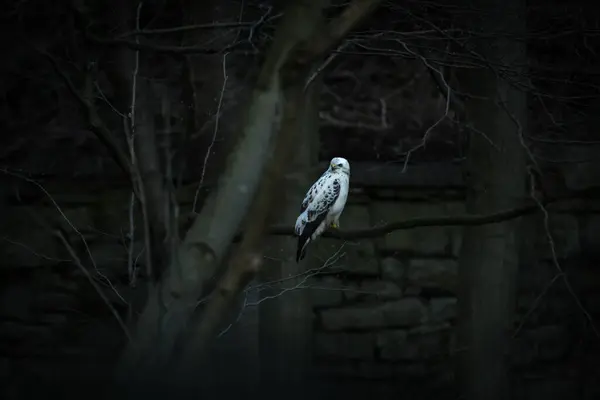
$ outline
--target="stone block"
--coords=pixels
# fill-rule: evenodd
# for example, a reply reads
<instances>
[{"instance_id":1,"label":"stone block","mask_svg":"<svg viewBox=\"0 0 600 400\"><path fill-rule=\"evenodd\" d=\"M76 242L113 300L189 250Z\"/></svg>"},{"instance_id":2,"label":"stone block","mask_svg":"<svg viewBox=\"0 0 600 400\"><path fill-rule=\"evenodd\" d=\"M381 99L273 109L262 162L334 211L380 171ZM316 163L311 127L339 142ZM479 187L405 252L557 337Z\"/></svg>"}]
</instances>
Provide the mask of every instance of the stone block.
<instances>
[{"instance_id":1,"label":"stone block","mask_svg":"<svg viewBox=\"0 0 600 400\"><path fill-rule=\"evenodd\" d=\"M395 283L391 281L383 280L365 280L360 283L359 294L369 298L380 299L384 300L391 299L397 299L402 297L402 291L400 287Z\"/></svg>"},{"instance_id":2,"label":"stone block","mask_svg":"<svg viewBox=\"0 0 600 400\"><path fill-rule=\"evenodd\" d=\"M385 326L386 322L384 318L383 310L379 307L356 306L354 307L348 307L324 310L320 312L322 324L325 329L332 331L348 329L365 329L380 328Z\"/></svg>"},{"instance_id":3,"label":"stone block","mask_svg":"<svg viewBox=\"0 0 600 400\"><path fill-rule=\"evenodd\" d=\"M412 327L423 323L428 319L427 308L421 300L417 298L411 297L385 303L379 306L381 310L387 326L396 327Z\"/></svg>"},{"instance_id":4,"label":"stone block","mask_svg":"<svg viewBox=\"0 0 600 400\"><path fill-rule=\"evenodd\" d=\"M439 298L434 298L430 300L429 304L430 320L436 322L441 322L450 321L455 319L457 315L457 298L453 297L443 297Z\"/></svg>"},{"instance_id":5,"label":"stone block","mask_svg":"<svg viewBox=\"0 0 600 400\"><path fill-rule=\"evenodd\" d=\"M370 215L368 206L355 204L347 204L344 209L342 216L340 218L340 229L346 230L365 229L370 227Z\"/></svg>"},{"instance_id":6,"label":"stone block","mask_svg":"<svg viewBox=\"0 0 600 400\"><path fill-rule=\"evenodd\" d=\"M398 230L390 233L378 241L380 248L389 251L402 251L430 255L452 254L457 228L453 227L423 227L405 230ZM456 215L459 207L452 203L441 202L437 203L427 202L380 202L373 202L371 213L373 226L384 225L391 222L407 220L417 218L432 218Z\"/></svg>"},{"instance_id":7,"label":"stone block","mask_svg":"<svg viewBox=\"0 0 600 400\"><path fill-rule=\"evenodd\" d=\"M317 356L367 360L374 358L374 351L375 341L374 334L370 333L324 333L320 332L315 334L315 352Z\"/></svg>"},{"instance_id":8,"label":"stone block","mask_svg":"<svg viewBox=\"0 0 600 400\"><path fill-rule=\"evenodd\" d=\"M448 332L445 330L432 330L428 331L416 331L398 330L384 331L378 334L377 339L377 344L382 358L386 360L409 360L411 361L424 360L443 355L448 349L447 342Z\"/></svg>"},{"instance_id":9,"label":"stone block","mask_svg":"<svg viewBox=\"0 0 600 400\"><path fill-rule=\"evenodd\" d=\"M344 284L340 279L329 276L328 277L318 278L313 278L309 284L310 288L310 297L312 305L316 307L326 307L335 306L341 304L343 297Z\"/></svg>"},{"instance_id":10,"label":"stone block","mask_svg":"<svg viewBox=\"0 0 600 400\"><path fill-rule=\"evenodd\" d=\"M344 299L349 301L353 301L359 298L360 297L360 293L359 284L354 282L350 282L346 284L346 285L343 292Z\"/></svg>"},{"instance_id":11,"label":"stone block","mask_svg":"<svg viewBox=\"0 0 600 400\"><path fill-rule=\"evenodd\" d=\"M458 270L458 266L456 260L444 259L411 259L407 275L407 285L413 287L443 289L454 293L456 290Z\"/></svg>"},{"instance_id":12,"label":"stone block","mask_svg":"<svg viewBox=\"0 0 600 400\"><path fill-rule=\"evenodd\" d=\"M405 298L398 300L370 306L365 305L322 310L320 313L322 322L325 329L332 331L350 329L367 329L380 328L385 326L400 327L412 327L421 324L427 320L427 308L422 301L416 298Z\"/></svg>"},{"instance_id":13,"label":"stone block","mask_svg":"<svg viewBox=\"0 0 600 400\"><path fill-rule=\"evenodd\" d=\"M403 286L404 279L406 275L407 269L406 263L392 257L385 257L381 262L381 270L382 278L396 283Z\"/></svg>"},{"instance_id":14,"label":"stone block","mask_svg":"<svg viewBox=\"0 0 600 400\"><path fill-rule=\"evenodd\" d=\"M387 360L403 359L408 350L408 330L388 330L377 334L377 347L379 348L379 352L382 359Z\"/></svg>"}]
</instances>

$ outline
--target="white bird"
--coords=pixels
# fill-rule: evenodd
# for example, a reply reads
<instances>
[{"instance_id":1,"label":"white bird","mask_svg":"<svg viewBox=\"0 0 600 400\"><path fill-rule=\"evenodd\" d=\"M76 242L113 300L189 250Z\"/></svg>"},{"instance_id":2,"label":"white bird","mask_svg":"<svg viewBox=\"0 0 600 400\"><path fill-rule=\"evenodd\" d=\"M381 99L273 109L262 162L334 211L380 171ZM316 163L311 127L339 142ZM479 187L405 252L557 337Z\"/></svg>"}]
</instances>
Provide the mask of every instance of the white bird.
<instances>
[{"instance_id":1,"label":"white bird","mask_svg":"<svg viewBox=\"0 0 600 400\"><path fill-rule=\"evenodd\" d=\"M349 162L344 158L336 157L331 160L329 167L308 191L301 205L301 212L296 221L295 232L298 237L296 261L302 260L305 256L307 245L321 235L328 227L339 228L339 220L346 203L349 189L350 167Z\"/></svg>"}]
</instances>

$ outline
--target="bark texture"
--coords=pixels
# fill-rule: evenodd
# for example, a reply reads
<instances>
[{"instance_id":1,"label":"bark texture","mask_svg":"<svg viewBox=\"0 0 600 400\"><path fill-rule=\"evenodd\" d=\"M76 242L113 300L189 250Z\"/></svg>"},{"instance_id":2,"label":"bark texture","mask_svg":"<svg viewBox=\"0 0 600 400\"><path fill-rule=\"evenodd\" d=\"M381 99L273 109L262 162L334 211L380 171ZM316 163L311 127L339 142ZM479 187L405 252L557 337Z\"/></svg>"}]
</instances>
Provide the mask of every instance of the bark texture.
<instances>
[{"instance_id":1,"label":"bark texture","mask_svg":"<svg viewBox=\"0 0 600 400\"><path fill-rule=\"evenodd\" d=\"M301 118L305 104L304 84L311 66L342 39L347 32L378 3L374 0L356 0L342 14L323 29L323 10L328 1L297 0L289 5L276 33L273 44L268 53L249 104L240 141L230 157L215 194L209 200L188 231L164 277L151 293L148 302L137 323L133 340L123 353L117 376L121 395L128 397L145 394L156 394L161 386L171 396L178 396L172 390L198 394L201 389L198 367L210 348L224 317L228 315L234 301L241 290L257 272L262 262L262 247L268 220L283 172L282 166L290 159L297 141L301 138ZM242 222L245 233L243 239L201 313L194 315L198 301L208 281L214 276ZM281 125L281 134L276 135Z\"/></svg>"},{"instance_id":2,"label":"bark texture","mask_svg":"<svg viewBox=\"0 0 600 400\"><path fill-rule=\"evenodd\" d=\"M259 338L260 352L261 392L281 393L284 388L300 395L306 391L307 371L310 361L310 347L313 319L312 309L310 305L311 290L291 290L281 294L282 288L278 288L261 290L261 297L275 297L261 303L259 310L260 330ZM302 115L298 122L301 137L293 155L283 168L293 171L305 171L317 165L318 151L318 114L322 80L318 77L307 91ZM309 268L307 260L297 263L294 258L297 242L293 237L271 237L268 241L268 257L260 274L261 283L273 282L295 276L300 278L289 280L284 287L292 287L301 282L303 273ZM277 200L275 219L292 227L299 212L299 206L314 177L304 173L300 178L288 177L283 181Z\"/></svg>"},{"instance_id":3,"label":"bark texture","mask_svg":"<svg viewBox=\"0 0 600 400\"><path fill-rule=\"evenodd\" d=\"M498 34L500 30L510 29L521 37L525 30L524 7L519 7L520 0L515 0L510 11L506 10L506 3L499 0L483 0L478 3L482 10L479 26L483 31L496 33L491 43L478 42L477 52L489 62L489 66L461 76L461 87L474 97L468 98L465 104L468 122L476 129L470 134L467 167L467 209L469 213L481 215L518 207L526 197L526 155L521 136L527 125L527 95L500 78L492 65L523 66L526 62L526 50L523 44ZM461 369L462 393L468 400L506 400L511 398L509 371L509 348L513 327L518 262L519 218L508 221L465 228L459 263L460 294L459 301L459 347L462 351ZM502 19L515 11L521 19L512 17L510 23ZM485 137L476 131L486 133Z\"/></svg>"}]
</instances>

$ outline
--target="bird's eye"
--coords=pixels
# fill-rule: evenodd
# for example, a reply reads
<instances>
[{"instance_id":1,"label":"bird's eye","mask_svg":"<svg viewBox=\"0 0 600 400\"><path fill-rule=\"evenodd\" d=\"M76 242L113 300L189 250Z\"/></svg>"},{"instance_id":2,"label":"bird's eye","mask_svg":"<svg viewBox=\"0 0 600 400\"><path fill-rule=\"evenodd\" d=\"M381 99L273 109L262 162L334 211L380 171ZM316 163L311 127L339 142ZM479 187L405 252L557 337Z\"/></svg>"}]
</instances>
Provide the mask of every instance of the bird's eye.
<instances>
[{"instance_id":1,"label":"bird's eye","mask_svg":"<svg viewBox=\"0 0 600 400\"><path fill-rule=\"evenodd\" d=\"M339 167L342 167L342 163L340 163L336 165Z\"/></svg>"}]
</instances>

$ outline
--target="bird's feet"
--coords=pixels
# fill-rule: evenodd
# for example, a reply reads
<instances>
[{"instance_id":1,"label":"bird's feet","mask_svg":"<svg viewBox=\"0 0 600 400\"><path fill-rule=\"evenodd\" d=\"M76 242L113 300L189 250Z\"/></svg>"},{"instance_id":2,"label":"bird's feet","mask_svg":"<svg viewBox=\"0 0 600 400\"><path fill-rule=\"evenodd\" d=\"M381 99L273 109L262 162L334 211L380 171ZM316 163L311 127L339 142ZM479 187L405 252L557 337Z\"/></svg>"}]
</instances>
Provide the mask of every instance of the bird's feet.
<instances>
[{"instance_id":1,"label":"bird's feet","mask_svg":"<svg viewBox=\"0 0 600 400\"><path fill-rule=\"evenodd\" d=\"M339 224L334 221L335 222L332 222L330 226L335 229L339 229Z\"/></svg>"}]
</instances>

